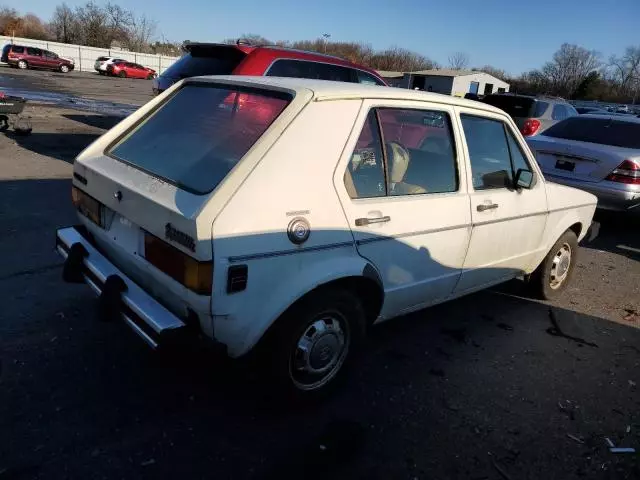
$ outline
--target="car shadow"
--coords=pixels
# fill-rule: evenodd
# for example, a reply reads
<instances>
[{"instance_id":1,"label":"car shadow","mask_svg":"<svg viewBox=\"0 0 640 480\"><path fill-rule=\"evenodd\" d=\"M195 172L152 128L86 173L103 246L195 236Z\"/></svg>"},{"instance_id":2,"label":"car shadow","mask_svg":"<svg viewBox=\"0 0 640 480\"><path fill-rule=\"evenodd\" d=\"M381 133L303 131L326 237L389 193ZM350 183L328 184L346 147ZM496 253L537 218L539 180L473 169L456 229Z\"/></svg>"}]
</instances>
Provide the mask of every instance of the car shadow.
<instances>
[{"instance_id":1,"label":"car shadow","mask_svg":"<svg viewBox=\"0 0 640 480\"><path fill-rule=\"evenodd\" d=\"M108 130L112 128L117 124L122 121L125 117L113 115L103 115L91 114L87 115L79 114L63 114L62 116L66 118L88 126L99 128L104 130Z\"/></svg>"},{"instance_id":2,"label":"car shadow","mask_svg":"<svg viewBox=\"0 0 640 480\"><path fill-rule=\"evenodd\" d=\"M584 242L582 247L606 251L625 256L636 261L640 261L640 214L631 214L627 212L614 212L597 210L594 220L599 223L596 237L590 242Z\"/></svg>"},{"instance_id":3,"label":"car shadow","mask_svg":"<svg viewBox=\"0 0 640 480\"><path fill-rule=\"evenodd\" d=\"M101 134L77 133L72 134L54 133L48 133L33 132L27 135L23 135L9 130L4 134L13 140L21 147L31 151L40 155L51 157L68 163L72 163L77 155L85 148L98 138Z\"/></svg>"}]
</instances>

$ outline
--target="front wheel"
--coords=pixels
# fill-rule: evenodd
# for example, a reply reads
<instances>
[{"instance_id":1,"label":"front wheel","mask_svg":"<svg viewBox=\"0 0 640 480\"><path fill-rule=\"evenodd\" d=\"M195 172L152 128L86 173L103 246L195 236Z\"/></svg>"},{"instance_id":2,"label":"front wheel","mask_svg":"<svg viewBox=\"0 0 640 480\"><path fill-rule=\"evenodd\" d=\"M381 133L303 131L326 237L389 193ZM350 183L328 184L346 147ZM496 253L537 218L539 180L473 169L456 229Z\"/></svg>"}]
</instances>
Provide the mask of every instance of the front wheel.
<instances>
[{"instance_id":1,"label":"front wheel","mask_svg":"<svg viewBox=\"0 0 640 480\"><path fill-rule=\"evenodd\" d=\"M62 73L68 73L70 69L69 68L67 65L61 65L59 69Z\"/></svg>"},{"instance_id":2,"label":"front wheel","mask_svg":"<svg viewBox=\"0 0 640 480\"><path fill-rule=\"evenodd\" d=\"M20 69L25 70L29 67L28 66L27 62L23 60L19 60L17 64L17 67Z\"/></svg>"},{"instance_id":3,"label":"front wheel","mask_svg":"<svg viewBox=\"0 0 640 480\"><path fill-rule=\"evenodd\" d=\"M268 334L262 355L267 357L269 368L269 379L275 383L280 393L304 399L310 399L327 393L335 385L345 372L364 336L365 330L365 313L360 299L351 292L344 290L321 290L301 300L280 318Z\"/></svg>"},{"instance_id":4,"label":"front wheel","mask_svg":"<svg viewBox=\"0 0 640 480\"><path fill-rule=\"evenodd\" d=\"M577 259L578 241L576 234L572 231L568 230L561 236L551 249L543 261L533 273L530 279L530 285L536 295L542 299L549 300L556 298L566 289L570 281L574 271Z\"/></svg>"}]
</instances>

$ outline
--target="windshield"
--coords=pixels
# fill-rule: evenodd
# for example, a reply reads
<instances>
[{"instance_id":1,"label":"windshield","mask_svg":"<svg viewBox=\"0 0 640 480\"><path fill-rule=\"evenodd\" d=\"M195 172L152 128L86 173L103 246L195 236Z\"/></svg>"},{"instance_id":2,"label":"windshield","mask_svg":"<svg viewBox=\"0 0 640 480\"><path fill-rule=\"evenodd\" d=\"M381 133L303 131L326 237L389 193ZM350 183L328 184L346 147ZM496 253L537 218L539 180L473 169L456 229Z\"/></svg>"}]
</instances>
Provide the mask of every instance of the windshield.
<instances>
[{"instance_id":1,"label":"windshield","mask_svg":"<svg viewBox=\"0 0 640 480\"><path fill-rule=\"evenodd\" d=\"M168 68L162 76L179 79L197 76L212 75L225 75L232 74L237 65L243 60L246 55L244 52L232 47L213 47L209 48L194 48L188 53L184 55Z\"/></svg>"},{"instance_id":2,"label":"windshield","mask_svg":"<svg viewBox=\"0 0 640 480\"><path fill-rule=\"evenodd\" d=\"M640 122L634 122L615 120L608 118L599 118L571 117L555 124L544 131L543 135L549 137L580 141L633 149L640 149Z\"/></svg>"},{"instance_id":3,"label":"windshield","mask_svg":"<svg viewBox=\"0 0 640 480\"><path fill-rule=\"evenodd\" d=\"M208 84L184 86L162 106L110 149L109 155L139 168L193 193L206 194L213 190L259 139L271 124L291 101L291 95L270 91L239 89Z\"/></svg>"},{"instance_id":4,"label":"windshield","mask_svg":"<svg viewBox=\"0 0 640 480\"><path fill-rule=\"evenodd\" d=\"M483 102L496 107L504 111L512 117L519 118L532 117L532 107L534 104L535 100L531 98L501 95L490 95L485 97Z\"/></svg>"}]
</instances>

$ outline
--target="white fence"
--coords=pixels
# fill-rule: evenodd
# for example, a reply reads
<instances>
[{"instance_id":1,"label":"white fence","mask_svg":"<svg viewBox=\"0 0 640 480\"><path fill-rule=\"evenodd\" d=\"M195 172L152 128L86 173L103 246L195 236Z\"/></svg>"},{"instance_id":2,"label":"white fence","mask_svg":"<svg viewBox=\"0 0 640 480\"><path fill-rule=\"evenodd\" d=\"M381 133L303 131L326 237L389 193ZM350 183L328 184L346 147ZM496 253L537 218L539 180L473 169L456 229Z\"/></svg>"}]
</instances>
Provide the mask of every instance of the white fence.
<instances>
[{"instance_id":1,"label":"white fence","mask_svg":"<svg viewBox=\"0 0 640 480\"><path fill-rule=\"evenodd\" d=\"M0 45L4 45L10 43L41 48L51 51L65 58L73 59L75 63L75 69L81 71L94 71L94 63L99 56L114 56L129 61L137 63L155 70L160 74L170 66L179 57L173 57L112 49L99 48L70 44L29 39L17 37L0 36Z\"/></svg>"}]
</instances>

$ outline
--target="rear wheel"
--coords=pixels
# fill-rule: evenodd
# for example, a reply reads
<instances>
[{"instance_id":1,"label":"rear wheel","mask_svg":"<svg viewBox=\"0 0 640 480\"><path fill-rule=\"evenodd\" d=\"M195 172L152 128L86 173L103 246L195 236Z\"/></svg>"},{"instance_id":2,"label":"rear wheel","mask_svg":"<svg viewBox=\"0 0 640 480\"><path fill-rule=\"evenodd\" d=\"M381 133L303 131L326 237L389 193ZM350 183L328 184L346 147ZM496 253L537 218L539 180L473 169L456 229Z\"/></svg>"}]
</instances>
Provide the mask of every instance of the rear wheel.
<instances>
[{"instance_id":1,"label":"rear wheel","mask_svg":"<svg viewBox=\"0 0 640 480\"><path fill-rule=\"evenodd\" d=\"M124 71L120 71L118 74L119 77L122 78L126 78L127 76L126 72Z\"/></svg>"},{"instance_id":2,"label":"rear wheel","mask_svg":"<svg viewBox=\"0 0 640 480\"><path fill-rule=\"evenodd\" d=\"M28 68L28 65L26 61L24 60L19 60L17 64L17 67L20 69L24 70Z\"/></svg>"},{"instance_id":3,"label":"rear wheel","mask_svg":"<svg viewBox=\"0 0 640 480\"><path fill-rule=\"evenodd\" d=\"M269 367L269 379L275 384L280 393L302 399L309 399L323 395L330 391L344 374L364 336L365 330L365 312L360 299L350 291L342 290L322 290L308 296L296 304L277 321L262 345L261 356L265 356Z\"/></svg>"},{"instance_id":4,"label":"rear wheel","mask_svg":"<svg viewBox=\"0 0 640 480\"><path fill-rule=\"evenodd\" d=\"M70 69L69 68L68 66L63 64L63 65L60 66L59 69L62 73L68 73Z\"/></svg>"},{"instance_id":5,"label":"rear wheel","mask_svg":"<svg viewBox=\"0 0 640 480\"><path fill-rule=\"evenodd\" d=\"M561 236L551 249L543 261L533 273L530 278L530 285L536 295L542 299L549 300L556 298L566 289L570 281L574 271L577 258L578 242L576 234L572 231L568 230Z\"/></svg>"}]
</instances>

